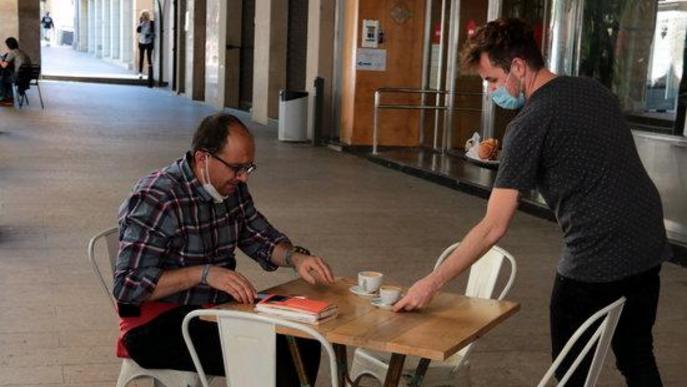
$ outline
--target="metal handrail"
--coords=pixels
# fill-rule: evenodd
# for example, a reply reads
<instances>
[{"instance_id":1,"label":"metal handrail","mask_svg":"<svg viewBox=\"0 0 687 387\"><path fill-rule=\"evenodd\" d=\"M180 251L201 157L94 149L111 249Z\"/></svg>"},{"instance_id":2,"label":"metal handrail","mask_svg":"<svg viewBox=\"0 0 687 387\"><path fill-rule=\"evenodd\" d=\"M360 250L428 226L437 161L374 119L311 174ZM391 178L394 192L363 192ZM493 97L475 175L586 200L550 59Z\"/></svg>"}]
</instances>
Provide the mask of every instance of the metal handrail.
<instances>
[{"instance_id":1,"label":"metal handrail","mask_svg":"<svg viewBox=\"0 0 687 387\"><path fill-rule=\"evenodd\" d=\"M446 104L446 95L475 95L473 96L483 95L483 92L450 92L446 90L426 89L402 88L394 88L384 87L375 90L374 99L373 128L373 146L372 153L377 155L378 141L378 110L383 109L412 110L419 110L448 111L449 107ZM381 97L382 93L422 94L423 96L427 94L435 94L438 102L439 96L444 95L444 102L443 106L438 104L436 106L426 105L390 104L381 104ZM470 108L454 108L450 111L482 111L482 109ZM435 125L435 130L434 137L436 138L437 127Z\"/></svg>"}]
</instances>

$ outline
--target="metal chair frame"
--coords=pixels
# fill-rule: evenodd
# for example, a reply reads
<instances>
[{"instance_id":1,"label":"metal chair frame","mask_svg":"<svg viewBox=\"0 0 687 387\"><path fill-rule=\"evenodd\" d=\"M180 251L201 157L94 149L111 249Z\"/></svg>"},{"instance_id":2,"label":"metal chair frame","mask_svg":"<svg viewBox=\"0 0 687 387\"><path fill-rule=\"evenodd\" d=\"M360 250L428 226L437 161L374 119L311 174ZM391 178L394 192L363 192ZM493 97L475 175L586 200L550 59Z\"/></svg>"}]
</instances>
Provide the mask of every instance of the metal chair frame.
<instances>
[{"instance_id":1,"label":"metal chair frame","mask_svg":"<svg viewBox=\"0 0 687 387\"><path fill-rule=\"evenodd\" d=\"M182 371L166 369L147 369L140 366L132 359L128 358L124 358L122 364L116 387L125 387L132 381L139 378L148 377L153 379L155 386L163 385L167 387L178 387L199 386L199 379L197 374L193 372ZM95 250L100 241L104 239L106 243L108 256L111 270L114 271L118 252L118 228L114 227L101 232L92 237L88 243L87 252L89 261L103 290L110 301L116 314L116 302L113 296L110 288L105 281L101 270L96 258Z\"/></svg>"},{"instance_id":2,"label":"metal chair frame","mask_svg":"<svg viewBox=\"0 0 687 387\"><path fill-rule=\"evenodd\" d=\"M16 76L16 80L13 85L13 91L15 95L15 102L20 110L25 102L28 107L30 104L26 92L31 86L35 86L37 88L42 109L44 109L44 104L39 84L39 80L41 76L41 65L33 64L27 64L21 66L17 71Z\"/></svg>"}]
</instances>

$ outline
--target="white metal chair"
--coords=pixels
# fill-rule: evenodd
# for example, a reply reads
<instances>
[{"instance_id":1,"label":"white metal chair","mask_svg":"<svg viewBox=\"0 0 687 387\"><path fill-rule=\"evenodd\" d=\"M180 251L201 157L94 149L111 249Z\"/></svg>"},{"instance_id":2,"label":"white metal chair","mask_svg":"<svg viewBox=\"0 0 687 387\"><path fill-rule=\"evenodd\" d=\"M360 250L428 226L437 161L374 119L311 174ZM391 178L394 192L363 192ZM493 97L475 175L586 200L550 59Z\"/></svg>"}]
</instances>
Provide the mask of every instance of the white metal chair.
<instances>
[{"instance_id":1,"label":"white metal chair","mask_svg":"<svg viewBox=\"0 0 687 387\"><path fill-rule=\"evenodd\" d=\"M494 246L471 266L465 295L470 297L487 298L493 298L496 283L504 261L508 261L510 265L510 274L507 282L496 299L501 300L507 295L513 284L517 270L516 261L510 253L498 246ZM430 386L435 385L456 385L457 370L467 366L467 357L475 344L471 343L445 361L441 362L434 361L430 364L422 384ZM355 352L350 372L352 381L356 381L363 376L370 376L383 383L389 367L389 354L374 352L359 348ZM402 382L408 384L412 378L420 359L412 357L406 358ZM435 271L451 253L459 246L460 242L457 242L445 249L438 258L434 268Z\"/></svg>"},{"instance_id":2,"label":"white metal chair","mask_svg":"<svg viewBox=\"0 0 687 387\"><path fill-rule=\"evenodd\" d=\"M579 354L556 386L563 387L591 349L595 343L597 345L585 382L584 387L591 387L595 386L603 366L604 360L613 336L626 299L625 296L621 298L595 313L580 326L571 337L554 361L538 385L538 387L545 387L553 377L556 370L561 364L575 344L588 330L594 323L603 318L603 319Z\"/></svg>"},{"instance_id":3,"label":"white metal chair","mask_svg":"<svg viewBox=\"0 0 687 387\"><path fill-rule=\"evenodd\" d=\"M199 386L199 379L197 373L191 372L163 369L147 369L140 366L133 359L123 359L122 365L116 386L119 387L125 387L132 381L139 378L147 377L152 378L156 386L161 384L167 387L177 387ZM113 308L116 313L116 303L112 295L111 288L104 279L103 274L95 254L96 246L104 240L110 265L110 274L114 271L118 249L118 228L114 227L99 233L91 238L88 244L88 257L96 274L101 286L112 304Z\"/></svg>"},{"instance_id":4,"label":"white metal chair","mask_svg":"<svg viewBox=\"0 0 687 387\"><path fill-rule=\"evenodd\" d=\"M304 333L320 342L324 351L328 354L331 378L331 386L339 387L336 359L333 347L319 332L309 326L268 316L263 316L248 312L211 309L200 309L191 312L185 317L182 326L183 335L203 386L208 387L208 382L189 333L188 324L193 318L202 317L215 317L217 321L225 366L227 386L254 387L276 387L276 328L280 326Z\"/></svg>"}]
</instances>

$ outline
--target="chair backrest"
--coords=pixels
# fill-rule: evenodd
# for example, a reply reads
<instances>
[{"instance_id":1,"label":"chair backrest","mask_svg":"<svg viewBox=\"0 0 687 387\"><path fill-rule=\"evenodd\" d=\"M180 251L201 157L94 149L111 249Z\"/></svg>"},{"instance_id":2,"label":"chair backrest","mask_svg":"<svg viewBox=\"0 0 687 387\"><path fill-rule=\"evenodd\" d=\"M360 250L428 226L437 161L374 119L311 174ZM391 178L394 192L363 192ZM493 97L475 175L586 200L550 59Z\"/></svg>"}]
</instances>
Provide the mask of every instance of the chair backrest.
<instances>
[{"instance_id":1,"label":"chair backrest","mask_svg":"<svg viewBox=\"0 0 687 387\"><path fill-rule=\"evenodd\" d=\"M596 321L603 319L579 354L556 386L561 387L565 385L574 372L590 350L594 344L597 344L590 368L589 369L584 386L589 387L595 386L602 369L603 363L613 336L625 302L625 296L621 298L595 313L580 326L571 337L554 361L538 385L538 387L546 386L553 377L555 372L575 344Z\"/></svg>"},{"instance_id":2,"label":"chair backrest","mask_svg":"<svg viewBox=\"0 0 687 387\"><path fill-rule=\"evenodd\" d=\"M34 84L37 84L39 79L40 79L41 73L41 65L39 64L33 64L29 65L29 80L31 81L35 81Z\"/></svg>"},{"instance_id":3,"label":"chair backrest","mask_svg":"<svg viewBox=\"0 0 687 387\"><path fill-rule=\"evenodd\" d=\"M116 304L112 294L111 287L107 285L112 281L105 281L101 267L95 253L97 247L104 239L107 257L109 262L110 275L114 272L118 250L118 227L113 227L97 234L90 239L87 250L89 260L102 288L116 309Z\"/></svg>"},{"instance_id":4,"label":"chair backrest","mask_svg":"<svg viewBox=\"0 0 687 387\"><path fill-rule=\"evenodd\" d=\"M329 359L332 387L339 387L336 359L332 345L318 332L309 326L268 316L258 315L250 312L210 309L201 309L190 312L184 319L182 325L182 333L199 376L204 387L208 387L208 380L201 364L189 333L188 325L193 318L202 317L215 317L217 321L224 360L227 386L256 387L271 387L276 386L276 328L280 326L304 333L320 342Z\"/></svg>"},{"instance_id":5,"label":"chair backrest","mask_svg":"<svg viewBox=\"0 0 687 387\"><path fill-rule=\"evenodd\" d=\"M507 282L499 295L495 299L502 300L509 292L513 284L517 271L517 267L515 259L509 252L498 246L493 246L490 250L471 266L465 294L470 297L487 298L493 299L493 295L498 277L504 260L510 262L510 274ZM443 262L461 243L457 242L445 249L438 258L434 268L435 271Z\"/></svg>"},{"instance_id":6,"label":"chair backrest","mask_svg":"<svg viewBox=\"0 0 687 387\"><path fill-rule=\"evenodd\" d=\"M471 266L467 285L465 295L471 297L493 299L496 284L504 261L510 262L510 273L506 283L496 299L503 300L510 290L514 282L517 271L517 265L515 259L509 252L498 246L494 246ZM429 363L439 366L450 364L455 369L459 368L466 359L470 351L473 349L474 343L466 346L454 355L443 362L437 363ZM443 262L461 243L457 242L446 248L438 258L435 265L434 270L436 270Z\"/></svg>"}]
</instances>

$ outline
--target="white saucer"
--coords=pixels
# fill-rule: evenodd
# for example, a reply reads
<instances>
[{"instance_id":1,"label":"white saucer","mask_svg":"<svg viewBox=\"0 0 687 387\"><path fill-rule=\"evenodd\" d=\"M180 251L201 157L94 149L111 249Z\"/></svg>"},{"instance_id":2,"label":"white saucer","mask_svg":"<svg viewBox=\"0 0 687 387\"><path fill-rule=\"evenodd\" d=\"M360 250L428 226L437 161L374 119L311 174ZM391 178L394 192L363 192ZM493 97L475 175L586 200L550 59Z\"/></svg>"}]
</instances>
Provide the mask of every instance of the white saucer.
<instances>
[{"instance_id":1,"label":"white saucer","mask_svg":"<svg viewBox=\"0 0 687 387\"><path fill-rule=\"evenodd\" d=\"M357 285L356 285L349 287L349 291L359 296L366 297L373 297L377 295L377 292L372 292L370 293L366 292Z\"/></svg>"},{"instance_id":2,"label":"white saucer","mask_svg":"<svg viewBox=\"0 0 687 387\"><path fill-rule=\"evenodd\" d=\"M392 304L383 304L381 299L380 297L376 297L371 300L371 305L372 305L378 308L386 310L391 310L393 306Z\"/></svg>"}]
</instances>

